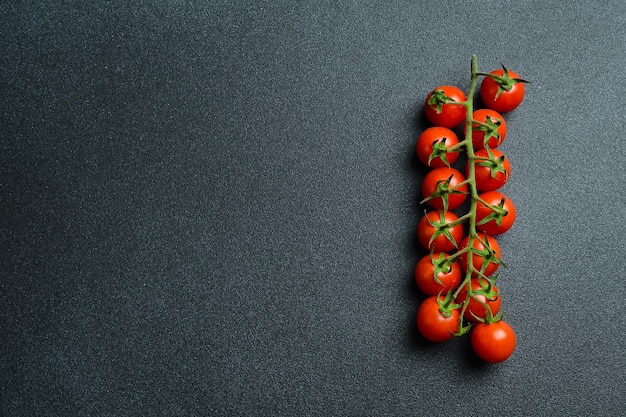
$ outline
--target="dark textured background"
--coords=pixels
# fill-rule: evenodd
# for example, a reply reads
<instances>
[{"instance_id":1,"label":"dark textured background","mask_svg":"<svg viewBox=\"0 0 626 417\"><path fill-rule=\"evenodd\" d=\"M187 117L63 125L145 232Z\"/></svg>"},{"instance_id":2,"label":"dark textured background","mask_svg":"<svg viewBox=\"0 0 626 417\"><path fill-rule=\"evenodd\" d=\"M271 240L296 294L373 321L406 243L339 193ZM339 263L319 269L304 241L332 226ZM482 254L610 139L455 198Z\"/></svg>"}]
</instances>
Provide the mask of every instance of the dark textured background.
<instances>
[{"instance_id":1,"label":"dark textured background","mask_svg":"<svg viewBox=\"0 0 626 417\"><path fill-rule=\"evenodd\" d=\"M0 416L479 416L567 416L616 415L625 410L625 216L626 2L488 1L289 2L247 1L54 1L3 2L0 6L0 250ZM519 346L510 361L496 366L481 364L469 351L467 337L431 347L414 330L414 315L420 300L411 272L420 252L414 240L421 174L413 154L415 137L425 126L420 110L423 97L437 84L455 84L467 90L470 55L477 53L481 70L489 71L503 63L532 81L523 105L508 116L509 134L503 147L514 167L506 192L518 205L518 223L499 241L508 265L500 280L506 317L518 332Z\"/></svg>"}]
</instances>

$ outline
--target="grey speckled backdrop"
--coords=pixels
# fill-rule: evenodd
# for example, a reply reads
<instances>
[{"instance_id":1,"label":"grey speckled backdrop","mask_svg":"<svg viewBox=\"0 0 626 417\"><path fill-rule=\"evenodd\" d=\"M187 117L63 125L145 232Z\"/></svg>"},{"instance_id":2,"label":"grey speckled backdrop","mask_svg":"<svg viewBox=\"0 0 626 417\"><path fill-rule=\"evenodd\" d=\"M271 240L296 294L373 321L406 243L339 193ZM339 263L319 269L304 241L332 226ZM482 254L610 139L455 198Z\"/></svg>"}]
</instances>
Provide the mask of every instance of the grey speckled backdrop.
<instances>
[{"instance_id":1,"label":"grey speckled backdrop","mask_svg":"<svg viewBox=\"0 0 626 417\"><path fill-rule=\"evenodd\" d=\"M626 1L487 1L165 1L52 1L3 2L0 6L0 415L6 416L561 416L618 415L625 410L625 217ZM518 206L518 223L500 242L508 267L500 279L506 317L518 331L519 345L512 359L498 366L482 365L469 353L467 337L432 347L417 335L412 321L420 298L411 276L419 251L413 234L421 209L418 203L421 174L413 153L414 140L425 124L419 108L428 90L443 83L468 88L470 54L478 54L480 69L491 70L503 63L532 81L523 105L508 116L509 135L502 147L514 165L506 191Z\"/></svg>"}]
</instances>

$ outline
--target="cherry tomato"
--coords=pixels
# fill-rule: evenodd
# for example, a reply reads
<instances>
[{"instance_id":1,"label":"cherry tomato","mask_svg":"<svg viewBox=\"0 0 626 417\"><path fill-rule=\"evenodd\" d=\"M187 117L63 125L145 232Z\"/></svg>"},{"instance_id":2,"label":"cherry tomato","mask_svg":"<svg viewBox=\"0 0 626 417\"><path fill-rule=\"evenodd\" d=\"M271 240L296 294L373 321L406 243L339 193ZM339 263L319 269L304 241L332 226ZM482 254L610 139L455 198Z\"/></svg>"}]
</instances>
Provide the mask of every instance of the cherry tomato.
<instances>
[{"instance_id":1,"label":"cherry tomato","mask_svg":"<svg viewBox=\"0 0 626 417\"><path fill-rule=\"evenodd\" d=\"M466 107L461 104L456 104L453 102L465 102L467 99L465 92L454 86L439 86L429 93L426 99L425 106L425 112L426 116L431 123L436 126L446 127L451 129L456 127L465 120L467 112Z\"/></svg>"},{"instance_id":2,"label":"cherry tomato","mask_svg":"<svg viewBox=\"0 0 626 417\"><path fill-rule=\"evenodd\" d=\"M479 238L487 242L488 248L477 238L474 238L472 246L474 250L472 258L472 264L475 271L481 271L486 277L494 274L499 267L500 263L497 261L501 259L501 250L495 238L486 234L480 234ZM459 264L464 271L467 271L468 267L468 254L464 252L459 258ZM465 249L469 244L469 236L464 238L459 246L459 250ZM483 266L486 260L487 262L483 272Z\"/></svg>"},{"instance_id":3,"label":"cherry tomato","mask_svg":"<svg viewBox=\"0 0 626 417\"><path fill-rule=\"evenodd\" d=\"M438 296L431 296L424 300L418 309L416 316L416 322L419 332L428 340L434 342L442 342L450 339L458 329L459 319L460 314L458 309L453 309L446 314L440 310ZM439 297L442 301L444 297Z\"/></svg>"},{"instance_id":4,"label":"cherry tomato","mask_svg":"<svg viewBox=\"0 0 626 417\"><path fill-rule=\"evenodd\" d=\"M512 327L507 323L503 321L499 321L491 324L480 323L476 324L472 330L470 338L473 349L478 356L485 361L491 363L499 363L509 358L512 354L516 346L516 336Z\"/></svg>"},{"instance_id":5,"label":"cherry tomato","mask_svg":"<svg viewBox=\"0 0 626 417\"><path fill-rule=\"evenodd\" d=\"M416 152L419 160L426 165L433 168L438 167L445 167L454 163L459 156L459 152L448 152L448 148L458 144L459 140L455 132L447 128L435 126L428 128L421 133L416 142Z\"/></svg>"},{"instance_id":6,"label":"cherry tomato","mask_svg":"<svg viewBox=\"0 0 626 417\"><path fill-rule=\"evenodd\" d=\"M487 146L493 149L499 146L505 139L507 131L507 125L503 116L494 110L488 109L480 109L473 112L472 119L481 123L472 123L472 142L475 150L485 149L485 142L487 142Z\"/></svg>"},{"instance_id":7,"label":"cherry tomato","mask_svg":"<svg viewBox=\"0 0 626 417\"><path fill-rule=\"evenodd\" d=\"M501 113L507 112L512 110L519 106L523 100L525 91L525 87L524 82L520 81L519 75L512 70L498 69L490 73L501 78L501 83L486 75L481 84L480 91L481 98L486 107L497 111Z\"/></svg>"},{"instance_id":8,"label":"cherry tomato","mask_svg":"<svg viewBox=\"0 0 626 417\"><path fill-rule=\"evenodd\" d=\"M499 189L507 182L511 172L511 167L509 159L503 153L496 149L482 149L475 152L475 156L480 159L474 160L476 186L479 191L491 191ZM469 161L466 166L466 175L469 176ZM490 151L492 156L489 155Z\"/></svg>"},{"instance_id":9,"label":"cherry tomato","mask_svg":"<svg viewBox=\"0 0 626 417\"><path fill-rule=\"evenodd\" d=\"M489 191L479 195L480 200L478 200L476 208L476 226L477 230L481 231L493 236L503 234L511 228L516 219L516 210L511 199L505 195L497 191ZM496 207L495 212L490 206ZM491 206L483 204L486 203Z\"/></svg>"},{"instance_id":10,"label":"cherry tomato","mask_svg":"<svg viewBox=\"0 0 626 417\"><path fill-rule=\"evenodd\" d=\"M417 227L417 234L419 242L424 248L438 252L450 252L456 249L457 246L463 237L463 224L450 225L459 219L454 213L434 210L427 213L420 220Z\"/></svg>"},{"instance_id":11,"label":"cherry tomato","mask_svg":"<svg viewBox=\"0 0 626 417\"><path fill-rule=\"evenodd\" d=\"M473 294L464 313L464 318L471 322L476 322L480 321L476 317L484 319L488 316L487 307L491 312L491 317L495 316L499 311L501 306L501 299L499 291L495 284L490 284L483 278L472 278L469 285L472 290ZM467 300L468 293L466 284L457 297L457 303L462 304Z\"/></svg>"},{"instance_id":12,"label":"cherry tomato","mask_svg":"<svg viewBox=\"0 0 626 417\"><path fill-rule=\"evenodd\" d=\"M461 270L457 263L447 261L448 255L444 253L432 253L432 259L430 254L423 256L418 262L415 269L415 280L418 287L424 294L431 295L436 295L440 293L447 293L449 290L457 288L461 280Z\"/></svg>"},{"instance_id":13,"label":"cherry tomato","mask_svg":"<svg viewBox=\"0 0 626 417\"><path fill-rule=\"evenodd\" d=\"M422 194L426 201L431 207L442 210L452 210L459 207L465 201L468 188L467 184L462 184L466 179L464 175L459 171L453 168L442 167L431 170L424 178L422 185ZM429 197L436 196L433 198Z\"/></svg>"}]
</instances>

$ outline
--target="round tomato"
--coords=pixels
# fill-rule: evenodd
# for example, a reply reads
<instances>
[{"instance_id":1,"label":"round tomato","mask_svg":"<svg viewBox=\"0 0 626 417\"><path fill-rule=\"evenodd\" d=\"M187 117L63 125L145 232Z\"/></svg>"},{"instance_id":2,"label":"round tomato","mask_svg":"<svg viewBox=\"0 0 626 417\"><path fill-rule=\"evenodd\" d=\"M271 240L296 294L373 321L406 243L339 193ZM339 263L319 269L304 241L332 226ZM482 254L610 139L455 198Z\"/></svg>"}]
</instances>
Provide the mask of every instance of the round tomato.
<instances>
[{"instance_id":1,"label":"round tomato","mask_svg":"<svg viewBox=\"0 0 626 417\"><path fill-rule=\"evenodd\" d=\"M499 267L501 256L501 250L495 238L486 234L482 234L475 238L474 237L472 245L473 251L472 261L473 271L478 271L487 276L494 274ZM468 270L468 263L469 259L467 252L459 256L459 264L464 271ZM459 251L468 247L469 243L469 236L463 240L459 246ZM482 244L484 240L488 245ZM472 275L476 276L479 275L475 273Z\"/></svg>"},{"instance_id":2,"label":"round tomato","mask_svg":"<svg viewBox=\"0 0 626 417\"><path fill-rule=\"evenodd\" d=\"M425 113L427 118L433 125L450 128L456 127L465 120L467 112L465 105L455 103L464 103L467 99L466 94L461 90L454 86L439 86L429 93L426 99L425 106Z\"/></svg>"},{"instance_id":3,"label":"round tomato","mask_svg":"<svg viewBox=\"0 0 626 417\"><path fill-rule=\"evenodd\" d=\"M468 189L465 176L459 171L453 168L444 167L440 168L436 168L427 173L422 184L422 189L423 201L428 203L431 207L442 210L452 210L459 207L465 201Z\"/></svg>"},{"instance_id":4,"label":"round tomato","mask_svg":"<svg viewBox=\"0 0 626 417\"><path fill-rule=\"evenodd\" d=\"M505 139L507 131L507 125L503 116L494 110L488 109L480 109L473 112L472 119L475 121L472 125L472 141L473 145L476 150L485 148L485 142L491 149L498 147Z\"/></svg>"},{"instance_id":5,"label":"round tomato","mask_svg":"<svg viewBox=\"0 0 626 417\"><path fill-rule=\"evenodd\" d=\"M447 293L449 290L457 288L461 280L461 271L458 263L447 261L448 255L444 253L434 253L431 255L426 255L419 260L415 269L415 280L418 287L424 294L431 295L436 295L440 293Z\"/></svg>"},{"instance_id":6,"label":"round tomato","mask_svg":"<svg viewBox=\"0 0 626 417\"><path fill-rule=\"evenodd\" d=\"M501 113L507 112L512 110L519 106L523 100L525 91L524 81L520 79L518 74L510 70L502 69L491 71L495 78L486 75L481 84L480 91L481 98L486 107Z\"/></svg>"},{"instance_id":7,"label":"round tomato","mask_svg":"<svg viewBox=\"0 0 626 417\"><path fill-rule=\"evenodd\" d=\"M471 322L478 322L477 317L484 320L488 315L487 309L491 310L491 318L499 312L501 304L501 299L499 291L495 284L491 284L485 278L472 278L469 285L472 291L472 295L468 302L468 305L464 313L464 318ZM468 296L467 284L465 285L459 294L456 299L459 304L465 303Z\"/></svg>"},{"instance_id":8,"label":"round tomato","mask_svg":"<svg viewBox=\"0 0 626 417\"><path fill-rule=\"evenodd\" d=\"M417 234L419 242L424 248L438 252L450 252L456 249L463 236L463 224L452 225L459 219L454 213L435 210L426 213L420 220L417 227Z\"/></svg>"},{"instance_id":9,"label":"round tomato","mask_svg":"<svg viewBox=\"0 0 626 417\"><path fill-rule=\"evenodd\" d=\"M451 130L447 128L435 126L426 129L420 134L416 142L416 152L419 160L426 165L433 168L438 167L444 167L449 166L455 162L459 156L459 152L449 152L448 149L459 143L457 135Z\"/></svg>"},{"instance_id":10,"label":"round tomato","mask_svg":"<svg viewBox=\"0 0 626 417\"><path fill-rule=\"evenodd\" d=\"M428 340L434 342L442 342L450 339L458 329L460 314L458 309L453 309L447 312L442 311L439 304L438 299L443 300L443 297L431 296L421 303L416 315L416 322L419 332Z\"/></svg>"},{"instance_id":11,"label":"round tomato","mask_svg":"<svg viewBox=\"0 0 626 417\"><path fill-rule=\"evenodd\" d=\"M495 149L482 149L475 152L476 159L474 160L475 178L476 186L479 191L491 191L496 190L503 186L508 181L511 171L511 165L509 159L501 152ZM469 160L466 166L466 175L469 176Z\"/></svg>"},{"instance_id":12,"label":"round tomato","mask_svg":"<svg viewBox=\"0 0 626 417\"><path fill-rule=\"evenodd\" d=\"M509 324L503 321L499 321L490 324L482 323L476 324L472 330L470 338L472 347L476 354L483 360L490 363L499 363L509 358L512 354L516 346L516 337L515 332Z\"/></svg>"},{"instance_id":13,"label":"round tomato","mask_svg":"<svg viewBox=\"0 0 626 417\"><path fill-rule=\"evenodd\" d=\"M510 229L516 220L516 210L511 199L505 195L497 191L489 191L479 195L476 208L476 226L477 230L484 232L490 235L499 235L504 233Z\"/></svg>"}]
</instances>

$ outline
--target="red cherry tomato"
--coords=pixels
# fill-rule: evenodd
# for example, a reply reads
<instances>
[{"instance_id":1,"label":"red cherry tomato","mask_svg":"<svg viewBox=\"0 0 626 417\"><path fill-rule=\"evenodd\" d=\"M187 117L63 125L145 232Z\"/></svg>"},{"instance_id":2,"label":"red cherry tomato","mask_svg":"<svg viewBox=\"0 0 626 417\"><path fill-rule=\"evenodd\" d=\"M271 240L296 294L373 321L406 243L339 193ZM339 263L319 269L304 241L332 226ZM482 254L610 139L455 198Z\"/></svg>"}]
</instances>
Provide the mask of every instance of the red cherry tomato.
<instances>
[{"instance_id":1,"label":"red cherry tomato","mask_svg":"<svg viewBox=\"0 0 626 417\"><path fill-rule=\"evenodd\" d=\"M505 195L497 191L489 191L479 195L480 200L477 202L476 211L476 229L493 236L503 234L511 228L516 219L516 210L511 199ZM490 206L494 206L496 210L492 209Z\"/></svg>"},{"instance_id":2,"label":"red cherry tomato","mask_svg":"<svg viewBox=\"0 0 626 417\"><path fill-rule=\"evenodd\" d=\"M476 186L479 191L491 191L499 189L508 181L511 171L511 165L509 160L503 153L496 149L482 149L475 152L475 156L480 159L474 160ZM466 165L466 175L469 176L469 161ZM491 152L492 157L489 156L489 152Z\"/></svg>"},{"instance_id":3,"label":"red cherry tomato","mask_svg":"<svg viewBox=\"0 0 626 417\"><path fill-rule=\"evenodd\" d=\"M456 249L463 236L463 224L452 225L458 218L454 213L435 210L426 213L420 220L417 227L417 234L419 242L424 248L438 252L450 252Z\"/></svg>"},{"instance_id":4,"label":"red cherry tomato","mask_svg":"<svg viewBox=\"0 0 626 417\"><path fill-rule=\"evenodd\" d=\"M425 104L425 112L426 116L431 123L436 126L446 127L451 129L456 127L465 120L467 112L465 105L455 103L465 102L467 99L465 92L454 86L439 86L428 94Z\"/></svg>"},{"instance_id":5,"label":"red cherry tomato","mask_svg":"<svg viewBox=\"0 0 626 417\"><path fill-rule=\"evenodd\" d=\"M441 311L437 300L438 296L431 296L424 300L418 309L416 316L416 322L419 332L428 340L434 342L442 342L450 339L458 329L459 319L460 314L458 309L453 309L447 314ZM441 299L444 297L438 297Z\"/></svg>"},{"instance_id":6,"label":"red cherry tomato","mask_svg":"<svg viewBox=\"0 0 626 417\"><path fill-rule=\"evenodd\" d=\"M459 156L459 152L451 152L447 150L460 142L454 131L447 128L434 126L426 129L419 136L416 142L416 152L419 160L424 164L432 168L439 167L446 167L454 163Z\"/></svg>"},{"instance_id":7,"label":"red cherry tomato","mask_svg":"<svg viewBox=\"0 0 626 417\"><path fill-rule=\"evenodd\" d=\"M490 73L500 78L500 82L486 75L481 84L480 95L482 100L486 107L502 113L510 111L514 109L520 105L524 98L525 88L524 82L518 81L520 78L518 74L511 70L497 69Z\"/></svg>"},{"instance_id":8,"label":"red cherry tomato","mask_svg":"<svg viewBox=\"0 0 626 417\"><path fill-rule=\"evenodd\" d=\"M464 175L459 171L453 168L442 167L431 170L424 178L422 185L422 194L425 199L436 194L438 196L425 200L431 207L442 210L453 210L458 207L465 201L468 189L467 184L462 184L466 179Z\"/></svg>"},{"instance_id":9,"label":"red cherry tomato","mask_svg":"<svg viewBox=\"0 0 626 417\"><path fill-rule=\"evenodd\" d=\"M480 234L479 237L487 243L488 247L483 244L478 238L474 238L473 241L472 247L474 251L472 258L472 264L474 271L481 271L486 277L494 274L499 267L500 263L497 261L501 259L501 250L495 238L486 234ZM468 254L464 252L459 258L459 263L463 271L468 271ZM469 244L469 236L464 238L459 246L459 250L465 249Z\"/></svg>"},{"instance_id":10,"label":"red cherry tomato","mask_svg":"<svg viewBox=\"0 0 626 417\"><path fill-rule=\"evenodd\" d=\"M512 327L507 323L503 321L499 321L491 324L480 323L476 324L472 330L470 339L473 349L478 356L485 361L491 363L499 363L509 358L515 350L516 344L516 336Z\"/></svg>"},{"instance_id":11,"label":"red cherry tomato","mask_svg":"<svg viewBox=\"0 0 626 417\"><path fill-rule=\"evenodd\" d=\"M490 284L483 278L472 278L470 284L473 294L464 313L464 318L471 322L479 322L477 318L484 319L488 316L487 307L491 312L491 317L495 316L499 311L501 306L501 297L498 289L494 284ZM465 285L457 297L457 303L462 304L466 301L468 294L467 285Z\"/></svg>"},{"instance_id":12,"label":"red cherry tomato","mask_svg":"<svg viewBox=\"0 0 626 417\"><path fill-rule=\"evenodd\" d=\"M449 290L457 288L461 280L461 271L458 263L447 261L448 255L444 253L433 253L422 257L418 262L415 269L415 280L418 287L424 294L431 295L436 295L440 293L447 293Z\"/></svg>"},{"instance_id":13,"label":"red cherry tomato","mask_svg":"<svg viewBox=\"0 0 626 417\"><path fill-rule=\"evenodd\" d=\"M505 139L507 131L507 125L503 116L494 110L488 109L480 109L473 112L472 119L480 123L472 123L472 142L475 150L485 149L485 141L488 147L495 148L502 144Z\"/></svg>"}]
</instances>

